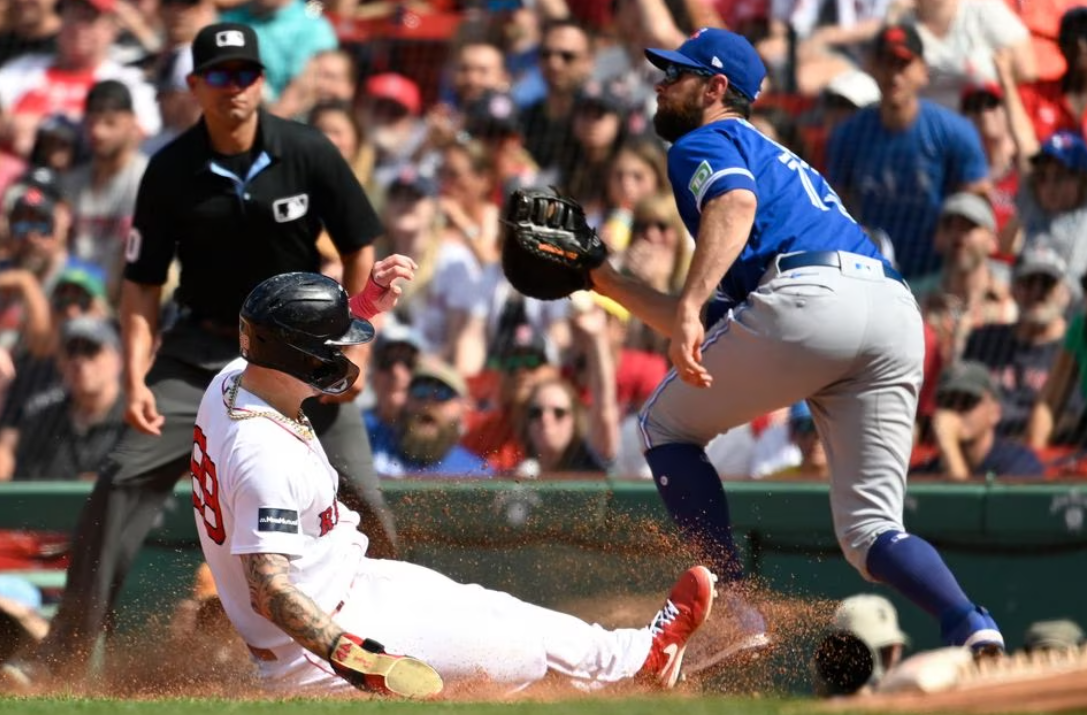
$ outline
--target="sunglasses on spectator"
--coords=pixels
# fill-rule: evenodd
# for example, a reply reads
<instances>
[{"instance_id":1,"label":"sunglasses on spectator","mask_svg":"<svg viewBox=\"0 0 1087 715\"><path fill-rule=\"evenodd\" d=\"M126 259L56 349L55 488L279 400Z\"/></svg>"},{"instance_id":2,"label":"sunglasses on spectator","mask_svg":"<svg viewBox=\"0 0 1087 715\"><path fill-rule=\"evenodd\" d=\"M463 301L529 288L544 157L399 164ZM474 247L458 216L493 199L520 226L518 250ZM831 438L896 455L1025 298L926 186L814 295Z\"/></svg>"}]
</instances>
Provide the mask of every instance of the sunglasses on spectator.
<instances>
[{"instance_id":1,"label":"sunglasses on spectator","mask_svg":"<svg viewBox=\"0 0 1087 715\"><path fill-rule=\"evenodd\" d=\"M82 290L76 290L74 291L61 291L55 292L52 301L52 306L56 311L63 312L72 306L76 306L80 312L87 312L91 307L94 298L88 293Z\"/></svg>"},{"instance_id":2,"label":"sunglasses on spectator","mask_svg":"<svg viewBox=\"0 0 1087 715\"><path fill-rule=\"evenodd\" d=\"M563 407L549 407L532 405L528 411L528 417L530 421L539 421L543 416L545 412L551 414L556 420L561 421L571 414L571 409Z\"/></svg>"},{"instance_id":3,"label":"sunglasses on spectator","mask_svg":"<svg viewBox=\"0 0 1087 715\"><path fill-rule=\"evenodd\" d=\"M540 355L532 353L516 354L508 357L500 362L499 368L502 372L513 373L519 370L534 370L540 367L545 363L545 359Z\"/></svg>"},{"instance_id":4,"label":"sunglasses on spectator","mask_svg":"<svg viewBox=\"0 0 1087 715\"><path fill-rule=\"evenodd\" d=\"M428 379L414 381L409 388L409 395L412 399L430 401L442 403L450 401L458 396L456 391L451 387L440 381Z\"/></svg>"},{"instance_id":5,"label":"sunglasses on spectator","mask_svg":"<svg viewBox=\"0 0 1087 715\"><path fill-rule=\"evenodd\" d=\"M414 370L418 359L418 352L415 348L408 346L390 346L380 351L376 357L376 363L377 369L385 371L390 370L397 364L403 365L410 370Z\"/></svg>"},{"instance_id":6,"label":"sunglasses on spectator","mask_svg":"<svg viewBox=\"0 0 1087 715\"><path fill-rule=\"evenodd\" d=\"M36 233L43 236L50 236L53 231L53 223L50 221L39 221L22 220L11 223L11 233L15 236L25 236L31 233Z\"/></svg>"},{"instance_id":7,"label":"sunglasses on spectator","mask_svg":"<svg viewBox=\"0 0 1087 715\"><path fill-rule=\"evenodd\" d=\"M559 50L546 48L542 48L539 53L540 58L545 61L553 57L557 57L567 64L571 63L579 57L579 53L568 50Z\"/></svg>"},{"instance_id":8,"label":"sunglasses on spectator","mask_svg":"<svg viewBox=\"0 0 1087 715\"><path fill-rule=\"evenodd\" d=\"M632 232L637 233L645 232L652 228L656 228L658 231L663 232L669 229L671 225L669 222L662 220L636 220L632 226Z\"/></svg>"},{"instance_id":9,"label":"sunglasses on spectator","mask_svg":"<svg viewBox=\"0 0 1087 715\"><path fill-rule=\"evenodd\" d=\"M662 84L668 85L673 84L681 80L684 75L692 75L705 78L712 77L715 74L707 70L692 68L671 64L665 69Z\"/></svg>"},{"instance_id":10,"label":"sunglasses on spectator","mask_svg":"<svg viewBox=\"0 0 1087 715\"><path fill-rule=\"evenodd\" d=\"M977 93L969 96L963 103L962 108L962 113L967 114L976 113L995 109L1001 106L1001 101L992 95L983 93Z\"/></svg>"},{"instance_id":11,"label":"sunglasses on spectator","mask_svg":"<svg viewBox=\"0 0 1087 715\"><path fill-rule=\"evenodd\" d=\"M936 404L939 409L949 410L960 413L970 412L978 406L981 400L980 396L972 393L954 392L939 394L936 397Z\"/></svg>"},{"instance_id":12,"label":"sunglasses on spectator","mask_svg":"<svg viewBox=\"0 0 1087 715\"><path fill-rule=\"evenodd\" d=\"M66 343L64 347L65 353L69 358L84 357L91 358L95 357L101 353L103 346L92 341L80 338L74 338Z\"/></svg>"},{"instance_id":13,"label":"sunglasses on spectator","mask_svg":"<svg viewBox=\"0 0 1087 715\"><path fill-rule=\"evenodd\" d=\"M233 85L242 89L252 86L262 75L262 69L255 67L244 67L246 68L228 69L221 68L207 70L201 74L205 82L211 87L217 89L222 89Z\"/></svg>"}]
</instances>

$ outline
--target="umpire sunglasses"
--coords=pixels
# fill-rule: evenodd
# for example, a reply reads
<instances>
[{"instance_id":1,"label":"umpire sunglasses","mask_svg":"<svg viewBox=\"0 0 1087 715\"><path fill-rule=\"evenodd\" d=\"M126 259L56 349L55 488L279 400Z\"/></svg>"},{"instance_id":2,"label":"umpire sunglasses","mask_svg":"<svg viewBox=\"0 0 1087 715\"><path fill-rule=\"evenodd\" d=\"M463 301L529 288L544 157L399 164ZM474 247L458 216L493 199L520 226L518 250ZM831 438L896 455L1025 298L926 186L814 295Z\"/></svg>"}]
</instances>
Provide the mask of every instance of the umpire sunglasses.
<instances>
[{"instance_id":1,"label":"umpire sunglasses","mask_svg":"<svg viewBox=\"0 0 1087 715\"><path fill-rule=\"evenodd\" d=\"M214 89L223 89L233 85L241 89L245 89L253 85L263 74L262 70L256 66L232 69L215 68L204 71L201 75L206 83Z\"/></svg>"}]
</instances>

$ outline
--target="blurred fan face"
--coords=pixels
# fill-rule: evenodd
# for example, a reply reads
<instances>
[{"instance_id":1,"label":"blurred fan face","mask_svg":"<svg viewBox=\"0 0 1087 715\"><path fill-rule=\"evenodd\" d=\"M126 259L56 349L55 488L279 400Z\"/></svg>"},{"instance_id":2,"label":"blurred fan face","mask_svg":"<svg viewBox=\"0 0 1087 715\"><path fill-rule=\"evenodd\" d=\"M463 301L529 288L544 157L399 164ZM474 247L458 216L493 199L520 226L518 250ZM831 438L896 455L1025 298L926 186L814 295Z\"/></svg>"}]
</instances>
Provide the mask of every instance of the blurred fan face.
<instances>
[{"instance_id":1,"label":"blurred fan face","mask_svg":"<svg viewBox=\"0 0 1087 715\"><path fill-rule=\"evenodd\" d=\"M634 153L624 149L614 158L608 178L608 190L611 203L617 206L633 206L643 199L661 190L654 168Z\"/></svg>"},{"instance_id":2,"label":"blurred fan face","mask_svg":"<svg viewBox=\"0 0 1087 715\"><path fill-rule=\"evenodd\" d=\"M355 96L355 86L352 80L352 70L350 58L338 52L328 52L319 55L313 59L314 83L314 94L317 102L335 100L350 102Z\"/></svg>"},{"instance_id":3,"label":"blurred fan face","mask_svg":"<svg viewBox=\"0 0 1087 715\"><path fill-rule=\"evenodd\" d=\"M56 0L11 0L11 6L13 11L12 18L18 28L35 29L53 12L57 4Z\"/></svg>"},{"instance_id":4,"label":"blurred fan face","mask_svg":"<svg viewBox=\"0 0 1087 715\"><path fill-rule=\"evenodd\" d=\"M543 37L539 52L540 67L545 82L550 90L561 93L572 93L586 82L592 72L593 64L588 35L574 27L555 27Z\"/></svg>"},{"instance_id":5,"label":"blurred fan face","mask_svg":"<svg viewBox=\"0 0 1087 715\"><path fill-rule=\"evenodd\" d=\"M9 218L8 226L11 236L15 243L14 251L16 260L21 267L34 273L40 273L48 268L52 261L63 249L62 242L57 240L56 224L54 215L43 215L35 211L18 211Z\"/></svg>"},{"instance_id":6,"label":"blurred fan face","mask_svg":"<svg viewBox=\"0 0 1087 715\"><path fill-rule=\"evenodd\" d=\"M207 0L163 0L160 5L160 12L169 45L179 45L191 43L201 28L214 21L215 13L215 5Z\"/></svg>"},{"instance_id":7,"label":"blurred fan face","mask_svg":"<svg viewBox=\"0 0 1087 715\"><path fill-rule=\"evenodd\" d=\"M418 243L429 237L429 229L434 225L437 207L433 198L423 196L415 191L402 190L388 194L382 216L387 235L393 243L397 252L407 255L420 256L427 247Z\"/></svg>"},{"instance_id":8,"label":"blurred fan face","mask_svg":"<svg viewBox=\"0 0 1087 715\"><path fill-rule=\"evenodd\" d=\"M329 110L323 112L314 120L313 125L323 133L339 151L342 157L349 162L353 162L358 153L360 145L360 139L350 118L342 112Z\"/></svg>"},{"instance_id":9,"label":"blurred fan face","mask_svg":"<svg viewBox=\"0 0 1087 715\"><path fill-rule=\"evenodd\" d=\"M1034 170L1031 176L1037 201L1043 210L1052 214L1068 212L1082 204L1087 193L1087 176L1071 169L1054 159L1043 158L1035 162Z\"/></svg>"},{"instance_id":10,"label":"blurred fan face","mask_svg":"<svg viewBox=\"0 0 1087 715\"><path fill-rule=\"evenodd\" d=\"M610 150L618 137L621 123L620 116L615 112L607 108L593 104L575 108L573 127L574 136L584 147L590 150Z\"/></svg>"},{"instance_id":11,"label":"blurred fan face","mask_svg":"<svg viewBox=\"0 0 1087 715\"><path fill-rule=\"evenodd\" d=\"M89 148L95 157L102 160L111 160L116 158L132 144L134 136L138 136L135 115L131 112L109 110L111 111L95 112L86 115L85 124Z\"/></svg>"},{"instance_id":12,"label":"blurred fan face","mask_svg":"<svg viewBox=\"0 0 1087 715\"><path fill-rule=\"evenodd\" d=\"M439 190L442 196L450 198L463 203L472 203L486 198L490 192L490 183L487 177L475 169L468 154L459 148L453 147L444 152L442 163L438 169Z\"/></svg>"},{"instance_id":13,"label":"blurred fan face","mask_svg":"<svg viewBox=\"0 0 1087 715\"><path fill-rule=\"evenodd\" d=\"M891 55L883 54L874 58L870 66L870 73L876 81L881 91L882 103L894 107L900 107L914 100L917 95L928 83L928 69L922 58L907 60Z\"/></svg>"},{"instance_id":14,"label":"blurred fan face","mask_svg":"<svg viewBox=\"0 0 1087 715\"><path fill-rule=\"evenodd\" d=\"M999 422L1001 414L999 403L992 395L986 394L979 397L973 393L951 393L937 395L937 408L949 410L957 413L960 419L959 438L961 442L969 444L993 431Z\"/></svg>"},{"instance_id":15,"label":"blurred fan face","mask_svg":"<svg viewBox=\"0 0 1087 715\"><path fill-rule=\"evenodd\" d=\"M391 343L382 345L380 349L374 351L373 370L371 380L378 403L397 413L406 405L408 398L408 390L418 358L418 349L407 343Z\"/></svg>"},{"instance_id":16,"label":"blurred fan face","mask_svg":"<svg viewBox=\"0 0 1087 715\"><path fill-rule=\"evenodd\" d=\"M935 241L936 250L943 256L951 268L960 272L968 272L976 269L982 265L995 248L995 237L991 231L974 223L965 217L957 215L945 215L940 217L937 225Z\"/></svg>"},{"instance_id":17,"label":"blurred fan face","mask_svg":"<svg viewBox=\"0 0 1087 715\"><path fill-rule=\"evenodd\" d=\"M575 421L574 406L567 391L557 384L551 384L540 387L529 402L527 410L528 428L529 437L538 451L552 453L563 452L575 437Z\"/></svg>"},{"instance_id":18,"label":"blurred fan face","mask_svg":"<svg viewBox=\"0 0 1087 715\"><path fill-rule=\"evenodd\" d=\"M1041 327L1050 325L1062 315L1068 303L1069 295L1058 279L1046 273L1034 273L1017 278L1012 285L1014 299L1019 307L1019 319L1026 323Z\"/></svg>"},{"instance_id":19,"label":"blurred fan face","mask_svg":"<svg viewBox=\"0 0 1087 715\"><path fill-rule=\"evenodd\" d=\"M121 364L118 351L112 347L103 345L81 338L75 338L66 342L62 348L60 364L65 385L76 398L88 398L101 394L114 386L120 376Z\"/></svg>"},{"instance_id":20,"label":"blurred fan face","mask_svg":"<svg viewBox=\"0 0 1087 715\"><path fill-rule=\"evenodd\" d=\"M84 68L96 63L106 55L117 34L117 25L112 17L79 0L70 0L64 4L61 14L62 23L57 42L58 52L67 63L77 68Z\"/></svg>"},{"instance_id":21,"label":"blurred fan face","mask_svg":"<svg viewBox=\"0 0 1087 715\"><path fill-rule=\"evenodd\" d=\"M963 102L962 111L965 116L972 121L983 141L993 141L1005 137L1010 131L1007 112L1001 101L993 95L986 92L978 92L967 97Z\"/></svg>"},{"instance_id":22,"label":"blurred fan face","mask_svg":"<svg viewBox=\"0 0 1087 715\"><path fill-rule=\"evenodd\" d=\"M500 51L494 46L482 44L466 45L460 52L454 69L453 86L455 94L462 106L466 103L479 99L488 91L499 91L505 89L508 82L504 65L504 59Z\"/></svg>"},{"instance_id":23,"label":"blurred fan face","mask_svg":"<svg viewBox=\"0 0 1087 715\"><path fill-rule=\"evenodd\" d=\"M426 464L440 461L459 440L462 433L463 403L448 386L433 380L414 380L409 388L409 394L401 420L399 443L400 451L410 460Z\"/></svg>"}]
</instances>

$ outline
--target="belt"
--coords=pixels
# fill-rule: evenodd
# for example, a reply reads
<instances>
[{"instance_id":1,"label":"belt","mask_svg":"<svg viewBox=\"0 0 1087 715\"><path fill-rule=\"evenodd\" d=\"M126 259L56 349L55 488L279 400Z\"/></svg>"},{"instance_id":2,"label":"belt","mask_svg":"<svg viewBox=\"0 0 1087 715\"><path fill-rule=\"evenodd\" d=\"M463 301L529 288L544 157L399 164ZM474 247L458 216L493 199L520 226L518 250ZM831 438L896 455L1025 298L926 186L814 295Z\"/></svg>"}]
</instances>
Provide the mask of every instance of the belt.
<instances>
[{"instance_id":1,"label":"belt","mask_svg":"<svg viewBox=\"0 0 1087 715\"><path fill-rule=\"evenodd\" d=\"M815 266L841 268L841 259L839 251L811 251L782 256L778 261L778 268L780 272ZM906 284L905 280L898 271L886 263L881 262L884 275L888 278Z\"/></svg>"}]
</instances>

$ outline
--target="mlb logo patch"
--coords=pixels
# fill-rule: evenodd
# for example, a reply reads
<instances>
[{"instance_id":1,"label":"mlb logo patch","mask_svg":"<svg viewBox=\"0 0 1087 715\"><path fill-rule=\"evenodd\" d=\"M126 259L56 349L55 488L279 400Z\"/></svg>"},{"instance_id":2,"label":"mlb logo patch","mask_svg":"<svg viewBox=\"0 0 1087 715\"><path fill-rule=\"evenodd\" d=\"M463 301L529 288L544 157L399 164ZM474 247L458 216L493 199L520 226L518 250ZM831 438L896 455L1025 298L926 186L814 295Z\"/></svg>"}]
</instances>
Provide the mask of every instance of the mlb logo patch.
<instances>
[{"instance_id":1,"label":"mlb logo patch","mask_svg":"<svg viewBox=\"0 0 1087 715\"><path fill-rule=\"evenodd\" d=\"M301 194L276 200L273 204L274 217L276 222L283 223L293 221L305 216L308 211L308 194Z\"/></svg>"},{"instance_id":2,"label":"mlb logo patch","mask_svg":"<svg viewBox=\"0 0 1087 715\"><path fill-rule=\"evenodd\" d=\"M216 45L219 47L231 47L229 46L241 47L245 47L245 40L244 35L241 31L235 30L227 30L216 33Z\"/></svg>"}]
</instances>

